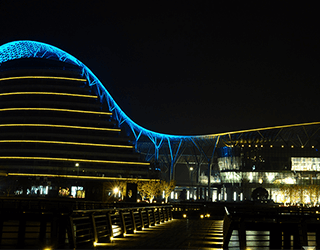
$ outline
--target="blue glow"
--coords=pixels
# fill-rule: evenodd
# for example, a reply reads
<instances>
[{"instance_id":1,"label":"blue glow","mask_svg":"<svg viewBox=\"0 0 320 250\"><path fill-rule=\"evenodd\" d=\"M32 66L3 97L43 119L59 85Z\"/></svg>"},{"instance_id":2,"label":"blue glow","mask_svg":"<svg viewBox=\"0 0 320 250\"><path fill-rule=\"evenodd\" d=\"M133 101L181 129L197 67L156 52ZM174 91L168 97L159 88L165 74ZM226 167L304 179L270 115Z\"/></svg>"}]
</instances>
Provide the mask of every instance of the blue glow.
<instances>
[{"instance_id":1,"label":"blue glow","mask_svg":"<svg viewBox=\"0 0 320 250\"><path fill-rule=\"evenodd\" d=\"M97 77L80 61L66 52L58 48L51 45L34 41L23 40L19 41L13 41L0 46L0 65L7 61L23 58L41 58L60 61L70 63L79 66L82 70L83 76L87 79L89 86L97 85L97 87L99 96L102 101L104 98L109 106L109 110L113 113L113 117L118 121L119 125L126 123L131 130L137 142L142 135L148 137L154 144L158 150L161 146L163 141L169 140L173 141L188 140L192 137L199 137L197 136L187 136L171 135L154 132L144 128L134 122L123 112Z\"/></svg>"},{"instance_id":2,"label":"blue glow","mask_svg":"<svg viewBox=\"0 0 320 250\"><path fill-rule=\"evenodd\" d=\"M189 161L200 162L205 161L210 167L213 160L213 155L215 154L218 142L222 141L222 144L229 145L234 140L239 140L242 136L246 138L257 137L269 137L273 138L273 132L269 136L267 131L274 130L281 130L285 128L313 125L320 125L320 122L314 122L290 125L284 125L266 128L261 128L215 134L191 136L172 135L154 132L144 128L134 122L123 112L97 77L81 61L64 51L54 46L39 42L23 40L21 41L14 41L0 46L0 65L5 62L23 58L40 58L65 62L78 66L82 70L82 75L87 81L89 86L95 86L100 100L108 105L109 111L113 113L112 117L118 122L119 126L126 126L126 132L131 133L134 138L134 144L136 151L143 153L146 161L155 160L161 168L156 168L157 171L164 167L164 173L170 173L170 180L174 178L175 164L181 157L184 154L191 158L185 158L186 163ZM219 157L226 157L234 155L238 156L240 152L227 146L217 150ZM255 166L253 166L252 170L255 170Z\"/></svg>"}]
</instances>

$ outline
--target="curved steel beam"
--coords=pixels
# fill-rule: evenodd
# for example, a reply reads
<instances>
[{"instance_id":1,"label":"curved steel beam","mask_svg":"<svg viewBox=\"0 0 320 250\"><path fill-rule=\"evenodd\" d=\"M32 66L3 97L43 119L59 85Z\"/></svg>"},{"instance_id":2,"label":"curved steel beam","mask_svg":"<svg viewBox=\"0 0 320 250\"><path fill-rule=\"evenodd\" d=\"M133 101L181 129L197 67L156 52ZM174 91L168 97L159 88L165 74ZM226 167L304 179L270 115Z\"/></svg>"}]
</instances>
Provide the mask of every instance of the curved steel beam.
<instances>
[{"instance_id":1,"label":"curved steel beam","mask_svg":"<svg viewBox=\"0 0 320 250\"><path fill-rule=\"evenodd\" d=\"M181 143L183 141L191 145L198 145L199 143L204 146L209 142L209 144L215 143L217 139L227 136L231 137L233 135L247 133L259 133L261 137L261 131L267 132L267 130L278 129L282 130L284 128L320 124L320 122L316 122L279 126L265 128L261 128L229 132L216 134L200 135L192 136L172 135L155 132L142 127L130 119L121 109L114 100L105 87L89 68L76 58L64 51L51 45L40 42L24 40L19 41L13 41L0 46L0 65L5 62L22 58L40 58L65 62L78 66L82 71L82 75L88 82L89 86L96 85L98 97L107 103L114 119L118 122L119 125L126 124L131 131L135 141L135 147L138 148L138 143L143 144L145 140L154 145L154 158L158 160L160 148L161 148L165 145L169 147L170 151L171 160L176 161L178 157L173 157L173 153L171 147L172 143ZM201 152L202 148L197 148ZM198 144L195 143L196 140Z\"/></svg>"}]
</instances>

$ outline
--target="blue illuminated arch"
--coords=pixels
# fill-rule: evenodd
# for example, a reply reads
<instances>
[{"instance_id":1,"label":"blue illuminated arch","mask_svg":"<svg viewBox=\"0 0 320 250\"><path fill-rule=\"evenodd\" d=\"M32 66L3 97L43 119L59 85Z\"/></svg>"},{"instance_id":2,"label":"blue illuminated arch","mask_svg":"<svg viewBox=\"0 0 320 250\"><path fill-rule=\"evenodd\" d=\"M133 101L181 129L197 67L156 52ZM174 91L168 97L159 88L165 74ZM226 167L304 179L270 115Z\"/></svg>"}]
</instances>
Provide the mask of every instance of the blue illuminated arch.
<instances>
[{"instance_id":1,"label":"blue illuminated arch","mask_svg":"<svg viewBox=\"0 0 320 250\"><path fill-rule=\"evenodd\" d=\"M174 166L183 153L184 149L192 147L196 149L198 154L206 160L204 160L208 165L208 169L210 169L215 151L220 140L224 146L232 146L232 140L238 140L243 136L246 138L264 138L276 136L284 129L289 129L292 127L301 127L311 125L320 126L320 122L316 122L300 124L278 126L266 128L261 128L246 130L214 134L194 136L169 135L148 130L135 123L123 112L97 77L83 63L73 56L58 48L44 43L32 41L23 40L21 41L14 41L0 46L0 65L5 62L22 58L40 58L60 61L79 66L82 71L82 76L87 79L89 86L95 85L100 99L108 104L110 110L113 114L113 118L118 122L119 126L123 125L127 125L132 133L137 151L143 152L147 161L154 159L156 161L163 160L168 166L167 170L170 170L170 179L174 178ZM199 162L199 157L194 153L193 157L195 162ZM153 150L149 149L152 144ZM268 131L275 132L274 135ZM212 150L207 150L208 146ZM161 154L163 159L159 159ZM185 163L188 163L188 158Z\"/></svg>"},{"instance_id":2,"label":"blue illuminated arch","mask_svg":"<svg viewBox=\"0 0 320 250\"><path fill-rule=\"evenodd\" d=\"M189 136L181 136L164 134L151 131L142 127L134 122L123 112L97 77L93 74L91 70L75 57L60 49L51 45L34 41L22 40L20 41L13 41L0 46L0 65L7 61L23 58L41 58L61 61L73 64L78 66L81 68L83 76L87 79L90 86L96 85L101 99L105 98L109 106L110 111L114 113L114 118L119 122L119 126L125 122L131 129L136 139L137 142L142 135L149 137L156 147L160 147L163 141L173 141L192 138Z\"/></svg>"}]
</instances>

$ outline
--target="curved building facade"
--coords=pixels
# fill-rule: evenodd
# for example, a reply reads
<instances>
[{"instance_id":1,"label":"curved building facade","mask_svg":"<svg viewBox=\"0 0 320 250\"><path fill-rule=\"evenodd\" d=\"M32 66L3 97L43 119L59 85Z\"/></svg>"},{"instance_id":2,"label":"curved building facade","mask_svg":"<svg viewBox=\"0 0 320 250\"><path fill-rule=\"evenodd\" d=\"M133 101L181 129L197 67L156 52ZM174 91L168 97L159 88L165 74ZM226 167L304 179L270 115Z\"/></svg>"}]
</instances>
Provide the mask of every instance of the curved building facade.
<instances>
[{"instance_id":1,"label":"curved building facade","mask_svg":"<svg viewBox=\"0 0 320 250\"><path fill-rule=\"evenodd\" d=\"M61 191L70 193L71 189L83 190L92 198L92 193L97 193L100 189L97 183L121 178L132 179L147 179L159 177L156 172L151 171L151 164L143 159L140 154L135 152L135 148L113 118L108 106L100 100L95 87L89 86L88 81L82 75L82 71L78 66L63 62L34 58L24 58L2 63L0 75L0 173L7 181L2 183L2 193L11 193L36 194L47 195Z\"/></svg>"},{"instance_id":2,"label":"curved building facade","mask_svg":"<svg viewBox=\"0 0 320 250\"><path fill-rule=\"evenodd\" d=\"M132 121L120 108L97 77L81 62L69 54L51 45L32 41L16 41L0 46L0 177L7 179L1 187L1 192L33 192L32 187L36 191L48 194L62 187L80 190L92 195L101 189L95 184L111 180L122 179L147 180L157 178L176 181L177 187L170 198L177 199L219 201L240 201L253 199L252 194L257 195L256 188L268 190L268 198L278 202L303 203L320 203L320 122L314 122L244 130L215 134L191 136L161 134L144 128Z\"/></svg>"}]
</instances>

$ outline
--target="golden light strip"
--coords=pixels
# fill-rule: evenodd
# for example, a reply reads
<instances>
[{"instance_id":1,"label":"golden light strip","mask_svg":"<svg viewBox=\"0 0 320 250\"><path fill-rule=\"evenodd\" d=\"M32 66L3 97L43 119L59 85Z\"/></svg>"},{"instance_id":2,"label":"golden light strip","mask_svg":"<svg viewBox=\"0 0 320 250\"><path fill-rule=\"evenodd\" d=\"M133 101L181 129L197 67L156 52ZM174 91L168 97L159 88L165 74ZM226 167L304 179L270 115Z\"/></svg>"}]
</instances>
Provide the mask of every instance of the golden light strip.
<instances>
[{"instance_id":1,"label":"golden light strip","mask_svg":"<svg viewBox=\"0 0 320 250\"><path fill-rule=\"evenodd\" d=\"M150 165L150 163L148 161L147 163L143 162L133 162L117 161L99 160L78 159L68 158L62 158L44 157L30 157L12 156L1 156L0 159L4 159L23 160L45 160L60 161L75 162L79 162L98 163L115 164L119 164L138 165Z\"/></svg>"},{"instance_id":2,"label":"golden light strip","mask_svg":"<svg viewBox=\"0 0 320 250\"><path fill-rule=\"evenodd\" d=\"M83 113L91 114L106 115L112 115L112 113L110 112L101 112L93 111L77 110L65 109L47 108L3 108L5 109L0 109L0 111L57 111L66 112Z\"/></svg>"},{"instance_id":3,"label":"golden light strip","mask_svg":"<svg viewBox=\"0 0 320 250\"><path fill-rule=\"evenodd\" d=\"M253 129L242 130L238 131L227 132L215 134L202 135L198 136L193 136L196 137L212 137L221 136L225 135L242 133L251 132L255 132L259 131L276 129L294 127L304 126L315 125L319 125L320 123L320 122L312 122L308 123L305 123L288 125L284 125L269 127Z\"/></svg>"},{"instance_id":4,"label":"golden light strip","mask_svg":"<svg viewBox=\"0 0 320 250\"><path fill-rule=\"evenodd\" d=\"M18 95L54 95L67 96L82 97L89 98L93 98L97 99L99 97L90 95L74 94L68 93L50 92L11 92L9 93L1 93L0 96Z\"/></svg>"},{"instance_id":5,"label":"golden light strip","mask_svg":"<svg viewBox=\"0 0 320 250\"><path fill-rule=\"evenodd\" d=\"M122 145L104 144L86 143L71 142L55 141L50 141L32 140L0 140L0 143L37 143L56 144L61 144L72 145L89 146L108 147L127 148L134 148L134 146L126 145Z\"/></svg>"},{"instance_id":6,"label":"golden light strip","mask_svg":"<svg viewBox=\"0 0 320 250\"><path fill-rule=\"evenodd\" d=\"M66 128L82 129L93 130L97 130L110 131L119 132L122 130L120 129L107 128L89 127L75 126L61 125L43 124L0 124L0 127L15 127L13 126L21 127L25 127L23 126L30 127L49 127Z\"/></svg>"},{"instance_id":7,"label":"golden light strip","mask_svg":"<svg viewBox=\"0 0 320 250\"><path fill-rule=\"evenodd\" d=\"M79 81L84 82L88 81L86 79L76 78L62 77L46 76L20 76L18 77L13 77L1 78L0 81L11 80L28 79L49 79L64 80Z\"/></svg>"},{"instance_id":8,"label":"golden light strip","mask_svg":"<svg viewBox=\"0 0 320 250\"><path fill-rule=\"evenodd\" d=\"M108 180L126 180L131 181L129 180L136 181L160 181L157 179L150 179L132 178L113 177L103 177L91 176L65 175L47 174L38 174L20 173L7 173L8 176L22 176L29 177L27 176L34 177L40 177L59 178L68 178L87 179Z\"/></svg>"}]
</instances>

